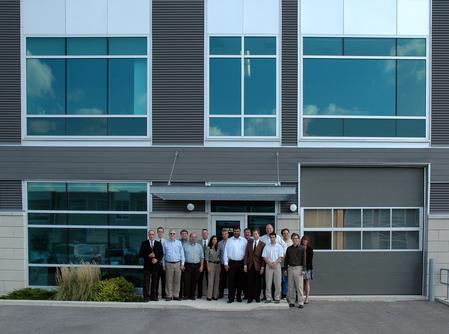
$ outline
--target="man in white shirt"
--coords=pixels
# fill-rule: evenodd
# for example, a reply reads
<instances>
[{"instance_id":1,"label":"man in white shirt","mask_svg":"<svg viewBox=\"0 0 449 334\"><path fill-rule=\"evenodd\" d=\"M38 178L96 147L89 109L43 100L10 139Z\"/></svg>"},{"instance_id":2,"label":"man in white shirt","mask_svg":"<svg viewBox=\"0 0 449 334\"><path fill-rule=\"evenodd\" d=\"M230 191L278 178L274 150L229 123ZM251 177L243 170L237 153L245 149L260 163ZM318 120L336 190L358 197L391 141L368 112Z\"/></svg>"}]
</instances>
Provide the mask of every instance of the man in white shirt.
<instances>
[{"instance_id":1,"label":"man in white shirt","mask_svg":"<svg viewBox=\"0 0 449 334\"><path fill-rule=\"evenodd\" d=\"M272 225L271 224L267 224L265 229L266 233L265 235L261 236L261 238L260 238L266 245L270 244L270 234L273 233L274 233L274 229ZM276 236L276 242L283 247L284 255L288 246L287 245L283 240L281 236L277 235Z\"/></svg>"},{"instance_id":2,"label":"man in white shirt","mask_svg":"<svg viewBox=\"0 0 449 334\"><path fill-rule=\"evenodd\" d=\"M281 294L281 282L282 278L281 263L284 257L284 250L281 245L277 241L276 235L274 232L269 235L270 243L265 246L263 250L262 255L266 263L265 277L266 281L266 299L265 303L269 303L272 301L271 288L273 281L274 281L275 290L274 299L277 304L280 302Z\"/></svg>"},{"instance_id":3,"label":"man in white shirt","mask_svg":"<svg viewBox=\"0 0 449 334\"><path fill-rule=\"evenodd\" d=\"M247 243L247 240L241 237L240 236L240 228L236 227L233 232L233 237L227 240L223 257L224 265L226 271L229 271L229 288L228 303L233 303L235 298L238 302L242 302L241 296L243 284L243 272L245 251Z\"/></svg>"},{"instance_id":4,"label":"man in white shirt","mask_svg":"<svg viewBox=\"0 0 449 334\"><path fill-rule=\"evenodd\" d=\"M161 261L160 266L159 278L160 280L160 289L162 297L164 300L166 297L166 292L165 285L166 281L165 272L163 269L163 266ZM163 247L166 240L164 237L164 228L162 227L158 227L157 230L157 239L160 243L161 241L162 247ZM159 287L159 283L158 281L158 285Z\"/></svg>"}]
</instances>

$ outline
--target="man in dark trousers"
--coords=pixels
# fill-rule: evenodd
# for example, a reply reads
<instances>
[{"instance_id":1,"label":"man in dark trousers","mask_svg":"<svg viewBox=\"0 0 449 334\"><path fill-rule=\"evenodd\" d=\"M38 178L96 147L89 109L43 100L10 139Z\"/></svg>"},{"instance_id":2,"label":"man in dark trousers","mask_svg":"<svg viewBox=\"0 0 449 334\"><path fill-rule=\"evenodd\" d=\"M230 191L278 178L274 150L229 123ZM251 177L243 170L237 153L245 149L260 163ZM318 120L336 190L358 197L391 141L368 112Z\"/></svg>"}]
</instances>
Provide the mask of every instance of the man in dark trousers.
<instances>
[{"instance_id":1,"label":"man in dark trousers","mask_svg":"<svg viewBox=\"0 0 449 334\"><path fill-rule=\"evenodd\" d=\"M260 302L261 286L261 278L264 273L264 269L265 263L262 257L263 249L265 245L263 241L260 240L260 231L256 228L253 232L253 238L248 240L245 252L244 263L244 271L247 275L248 288L247 303L251 303L254 299L256 302Z\"/></svg>"},{"instance_id":2,"label":"man in dark trousers","mask_svg":"<svg viewBox=\"0 0 449 334\"><path fill-rule=\"evenodd\" d=\"M163 250L161 242L155 240L155 231L151 229L148 233L148 240L143 241L140 247L139 256L144 259L144 279L143 296L145 302L150 301L158 301L158 277L160 269L160 263L163 258Z\"/></svg>"}]
</instances>

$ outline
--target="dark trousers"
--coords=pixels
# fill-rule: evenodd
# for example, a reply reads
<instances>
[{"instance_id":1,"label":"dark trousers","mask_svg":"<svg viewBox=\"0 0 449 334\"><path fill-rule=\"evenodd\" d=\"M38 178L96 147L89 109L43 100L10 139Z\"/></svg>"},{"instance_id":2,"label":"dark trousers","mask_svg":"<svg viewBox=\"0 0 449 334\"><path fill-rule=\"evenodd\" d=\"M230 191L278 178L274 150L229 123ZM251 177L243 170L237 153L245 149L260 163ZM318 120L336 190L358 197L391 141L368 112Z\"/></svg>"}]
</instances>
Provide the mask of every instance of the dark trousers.
<instances>
[{"instance_id":1,"label":"dark trousers","mask_svg":"<svg viewBox=\"0 0 449 334\"><path fill-rule=\"evenodd\" d=\"M219 296L221 299L224 295L224 289L228 287L229 286L228 282L229 276L229 272L225 270L224 266L225 265L221 264L221 268L219 282Z\"/></svg>"},{"instance_id":2,"label":"dark trousers","mask_svg":"<svg viewBox=\"0 0 449 334\"><path fill-rule=\"evenodd\" d=\"M207 270L202 270L204 271L200 273L198 280L198 298L202 298L203 292L203 280L207 280L205 281L208 282L208 275L207 268L204 268ZM204 291L205 295L207 291ZM207 284L206 285L207 287Z\"/></svg>"},{"instance_id":3,"label":"dark trousers","mask_svg":"<svg viewBox=\"0 0 449 334\"><path fill-rule=\"evenodd\" d=\"M165 298L166 296L166 292L165 288L166 284L166 279L165 270L164 270L162 265L160 265L159 276L159 277L161 284L161 292L162 298ZM159 281L158 284L159 286Z\"/></svg>"},{"instance_id":4,"label":"dark trousers","mask_svg":"<svg viewBox=\"0 0 449 334\"><path fill-rule=\"evenodd\" d=\"M243 260L237 261L229 260L229 293L228 298L230 301L234 301L234 299L240 300L243 286Z\"/></svg>"},{"instance_id":5,"label":"dark trousers","mask_svg":"<svg viewBox=\"0 0 449 334\"><path fill-rule=\"evenodd\" d=\"M198 282L199 274L200 263L185 263L184 280L184 298L194 299L195 297L195 293Z\"/></svg>"},{"instance_id":6,"label":"dark trousers","mask_svg":"<svg viewBox=\"0 0 449 334\"><path fill-rule=\"evenodd\" d=\"M159 265L158 265L148 269L144 269L144 280L143 295L144 299L150 299L154 300L158 298L158 283L159 269Z\"/></svg>"},{"instance_id":7,"label":"dark trousers","mask_svg":"<svg viewBox=\"0 0 449 334\"><path fill-rule=\"evenodd\" d=\"M261 282L262 276L259 271L256 270L254 266L252 266L250 270L249 270L247 274L248 290L248 294L247 296L248 300L260 300L261 288Z\"/></svg>"},{"instance_id":8,"label":"dark trousers","mask_svg":"<svg viewBox=\"0 0 449 334\"><path fill-rule=\"evenodd\" d=\"M248 279L249 281L248 274L248 273L243 272L242 275L242 288L243 294L245 298L248 298L248 293L249 295L248 288L249 290L248 283L249 285Z\"/></svg>"}]
</instances>

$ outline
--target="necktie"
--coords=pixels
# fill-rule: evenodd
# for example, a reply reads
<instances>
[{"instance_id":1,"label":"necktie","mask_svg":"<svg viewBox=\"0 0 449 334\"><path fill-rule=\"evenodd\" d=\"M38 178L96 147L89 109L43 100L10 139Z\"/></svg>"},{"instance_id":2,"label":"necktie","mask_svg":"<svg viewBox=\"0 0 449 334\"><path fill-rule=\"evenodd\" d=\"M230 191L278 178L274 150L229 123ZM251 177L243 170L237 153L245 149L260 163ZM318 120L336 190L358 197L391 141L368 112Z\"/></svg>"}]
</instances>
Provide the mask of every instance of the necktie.
<instances>
[{"instance_id":1,"label":"necktie","mask_svg":"<svg viewBox=\"0 0 449 334\"><path fill-rule=\"evenodd\" d=\"M150 245L152 249L153 247L153 241L150 241Z\"/></svg>"},{"instance_id":2,"label":"necktie","mask_svg":"<svg viewBox=\"0 0 449 334\"><path fill-rule=\"evenodd\" d=\"M257 241L254 241L254 246L253 250L255 251L255 250L257 246Z\"/></svg>"}]
</instances>

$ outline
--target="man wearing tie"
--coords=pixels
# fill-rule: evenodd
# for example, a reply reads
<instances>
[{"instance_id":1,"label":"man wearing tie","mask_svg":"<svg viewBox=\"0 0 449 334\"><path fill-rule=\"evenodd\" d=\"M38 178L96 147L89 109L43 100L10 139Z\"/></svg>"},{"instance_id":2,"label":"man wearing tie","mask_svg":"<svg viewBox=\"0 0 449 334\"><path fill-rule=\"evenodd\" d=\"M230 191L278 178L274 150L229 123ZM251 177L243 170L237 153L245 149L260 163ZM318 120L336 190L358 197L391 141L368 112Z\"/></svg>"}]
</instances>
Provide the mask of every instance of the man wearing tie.
<instances>
[{"instance_id":1,"label":"man wearing tie","mask_svg":"<svg viewBox=\"0 0 449 334\"><path fill-rule=\"evenodd\" d=\"M235 227L233 233L233 237L228 239L225 248L224 257L223 255L224 261L225 270L229 272L229 288L228 303L233 303L235 298L238 302L242 302L241 296L243 284L242 285L243 275L243 261L247 244L247 240L241 237L240 236L240 227Z\"/></svg>"},{"instance_id":2,"label":"man wearing tie","mask_svg":"<svg viewBox=\"0 0 449 334\"><path fill-rule=\"evenodd\" d=\"M163 255L163 250L162 245L159 241L155 240L155 233L153 229L148 232L148 240L143 241L140 248L139 256L144 259L144 282L143 293L144 301L158 301L158 279L160 268L160 263L162 263Z\"/></svg>"},{"instance_id":3,"label":"man wearing tie","mask_svg":"<svg viewBox=\"0 0 449 334\"><path fill-rule=\"evenodd\" d=\"M161 294L163 299L167 298L166 297L165 284L165 272L163 269L163 265L161 260L160 264L159 279L161 286ZM161 241L162 247L163 247L166 240L164 237L164 232L165 232L163 227L158 227L157 230L157 239L160 243ZM159 281L158 284L159 286Z\"/></svg>"},{"instance_id":4,"label":"man wearing tie","mask_svg":"<svg viewBox=\"0 0 449 334\"><path fill-rule=\"evenodd\" d=\"M207 267L205 263L204 262L203 267L207 270L203 270L200 274L198 280L198 284L197 291L198 291L197 295L199 299L201 299L203 294L203 292L207 291L207 284L208 278ZM206 249L209 241L208 238L208 230L203 228L202 233L202 238L200 242L199 242L202 247L203 251L204 256L205 255Z\"/></svg>"},{"instance_id":5,"label":"man wearing tie","mask_svg":"<svg viewBox=\"0 0 449 334\"><path fill-rule=\"evenodd\" d=\"M256 302L260 302L261 286L261 278L264 273L264 269L265 264L262 255L263 250L265 246L264 242L260 240L260 231L256 228L253 232L253 239L249 239L247 245L245 252L244 263L244 272L247 273L248 287L248 299L247 303L251 303L254 299Z\"/></svg>"}]
</instances>

